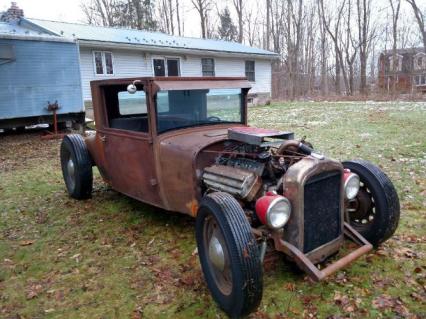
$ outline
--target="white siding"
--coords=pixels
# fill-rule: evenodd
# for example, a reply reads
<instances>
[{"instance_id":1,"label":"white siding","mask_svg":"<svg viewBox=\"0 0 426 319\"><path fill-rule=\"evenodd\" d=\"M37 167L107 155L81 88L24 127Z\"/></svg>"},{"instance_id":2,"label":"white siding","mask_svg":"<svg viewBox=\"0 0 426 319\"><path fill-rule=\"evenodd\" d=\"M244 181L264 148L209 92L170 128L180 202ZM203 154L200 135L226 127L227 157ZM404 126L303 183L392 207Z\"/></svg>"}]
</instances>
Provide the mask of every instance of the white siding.
<instances>
[{"instance_id":1,"label":"white siding","mask_svg":"<svg viewBox=\"0 0 426 319\"><path fill-rule=\"evenodd\" d=\"M147 55L145 60L143 52L139 51L121 50L104 50L113 53L113 63L114 75L96 75L95 73L93 59L93 51L100 51L100 49L80 48L80 58L82 79L83 93L84 100L91 100L90 81L94 80L103 79L128 77L145 76L152 76L151 58Z\"/></svg>"},{"instance_id":2,"label":"white siding","mask_svg":"<svg viewBox=\"0 0 426 319\"><path fill-rule=\"evenodd\" d=\"M152 61L153 57L162 56L157 54L144 53L143 51L129 50L105 50L113 53L114 65L114 75L95 75L93 59L93 51L100 51L102 49L80 48L80 59L84 100L91 100L90 85L90 81L100 79L145 76L153 76ZM268 60L255 60L255 80L249 93L265 93L270 94L271 90L271 62ZM245 76L245 58L236 58L214 57L215 63L215 76ZM181 66L181 76L202 76L201 61L201 57L188 55L186 56L175 56L180 58Z\"/></svg>"}]
</instances>

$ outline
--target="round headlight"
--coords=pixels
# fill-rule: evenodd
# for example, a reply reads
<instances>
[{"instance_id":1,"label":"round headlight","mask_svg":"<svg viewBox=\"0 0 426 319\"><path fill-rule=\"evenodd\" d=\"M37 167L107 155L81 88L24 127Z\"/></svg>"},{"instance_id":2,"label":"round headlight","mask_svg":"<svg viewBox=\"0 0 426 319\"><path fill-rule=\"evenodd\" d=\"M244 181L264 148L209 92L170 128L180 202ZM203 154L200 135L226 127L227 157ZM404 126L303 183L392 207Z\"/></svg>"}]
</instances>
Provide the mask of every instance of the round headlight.
<instances>
[{"instance_id":1,"label":"round headlight","mask_svg":"<svg viewBox=\"0 0 426 319\"><path fill-rule=\"evenodd\" d=\"M350 200L354 199L358 193L360 186L360 179L358 175L353 173L349 173L345 179L344 187L346 198Z\"/></svg>"},{"instance_id":2,"label":"round headlight","mask_svg":"<svg viewBox=\"0 0 426 319\"><path fill-rule=\"evenodd\" d=\"M274 229L282 228L288 221L290 217L291 211L291 204L287 198L281 196L277 196L270 204L267 211L266 216L266 222L268 226Z\"/></svg>"}]
</instances>

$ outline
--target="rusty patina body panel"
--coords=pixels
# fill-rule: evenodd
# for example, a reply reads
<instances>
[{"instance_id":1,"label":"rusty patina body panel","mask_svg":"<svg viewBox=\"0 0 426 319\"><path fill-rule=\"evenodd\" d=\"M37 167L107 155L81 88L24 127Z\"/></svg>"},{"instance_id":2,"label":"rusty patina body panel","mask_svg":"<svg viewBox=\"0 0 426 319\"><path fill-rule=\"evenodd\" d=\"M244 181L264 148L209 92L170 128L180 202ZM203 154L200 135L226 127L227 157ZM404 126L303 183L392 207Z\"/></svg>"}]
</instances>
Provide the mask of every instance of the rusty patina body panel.
<instances>
[{"instance_id":1,"label":"rusty patina body panel","mask_svg":"<svg viewBox=\"0 0 426 319\"><path fill-rule=\"evenodd\" d=\"M198 208L198 202L202 195L200 191L199 179L202 173L196 166L196 159L200 151L204 148L213 144L227 139L227 128L232 127L228 125L220 125L212 127L201 127L169 132L159 136L155 141L155 154L157 166L157 173L163 205L165 209L181 212L195 216Z\"/></svg>"},{"instance_id":2,"label":"rusty patina body panel","mask_svg":"<svg viewBox=\"0 0 426 319\"><path fill-rule=\"evenodd\" d=\"M206 78L178 78L170 77L168 78L150 78L101 80L91 82L96 131L96 135L86 138L86 144L104 180L117 190L131 197L170 211L174 211L195 216L198 208L198 202L202 195L198 184L201 173L196 167L196 159L198 154L203 148L228 138L227 133L228 128L247 125L246 107L243 108L242 123L234 124L219 124L208 126L186 128L158 134L153 96L158 90L189 89L239 88L243 89L245 102L250 83L244 78L222 78L218 77ZM141 88L146 92L150 131L146 133L118 130L109 128L108 119L105 108L105 96L102 88L111 85L126 85L136 80ZM113 149L107 146L112 143L116 145ZM128 177L128 171L133 173Z\"/></svg>"}]
</instances>

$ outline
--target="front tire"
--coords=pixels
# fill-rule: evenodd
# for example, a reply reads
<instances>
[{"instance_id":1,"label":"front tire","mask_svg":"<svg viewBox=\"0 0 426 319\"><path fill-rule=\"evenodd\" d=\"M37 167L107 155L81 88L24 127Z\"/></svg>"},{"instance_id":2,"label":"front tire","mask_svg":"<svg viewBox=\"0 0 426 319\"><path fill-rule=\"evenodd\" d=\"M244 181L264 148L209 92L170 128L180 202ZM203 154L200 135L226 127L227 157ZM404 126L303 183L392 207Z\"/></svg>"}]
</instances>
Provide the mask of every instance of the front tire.
<instances>
[{"instance_id":1,"label":"front tire","mask_svg":"<svg viewBox=\"0 0 426 319\"><path fill-rule=\"evenodd\" d=\"M71 197L77 199L86 199L91 197L93 183L92 160L83 138L81 135L75 134L65 136L61 144L60 154L62 171L65 184L68 192Z\"/></svg>"},{"instance_id":2,"label":"front tire","mask_svg":"<svg viewBox=\"0 0 426 319\"><path fill-rule=\"evenodd\" d=\"M398 195L392 183L385 173L379 168L368 161L360 160L346 161L342 163L345 168L349 169L360 177L360 189L355 199L347 202L346 210L350 225L353 227L372 244L376 247L391 237L397 228L400 216L400 207Z\"/></svg>"},{"instance_id":3,"label":"front tire","mask_svg":"<svg viewBox=\"0 0 426 319\"><path fill-rule=\"evenodd\" d=\"M239 317L244 316L255 310L261 302L263 287L263 271L259 255L259 250L256 240L251 231L251 227L239 203L230 194L217 192L205 196L200 205L196 221L196 237L200 261L207 285L214 299L222 310L231 317Z\"/></svg>"}]
</instances>

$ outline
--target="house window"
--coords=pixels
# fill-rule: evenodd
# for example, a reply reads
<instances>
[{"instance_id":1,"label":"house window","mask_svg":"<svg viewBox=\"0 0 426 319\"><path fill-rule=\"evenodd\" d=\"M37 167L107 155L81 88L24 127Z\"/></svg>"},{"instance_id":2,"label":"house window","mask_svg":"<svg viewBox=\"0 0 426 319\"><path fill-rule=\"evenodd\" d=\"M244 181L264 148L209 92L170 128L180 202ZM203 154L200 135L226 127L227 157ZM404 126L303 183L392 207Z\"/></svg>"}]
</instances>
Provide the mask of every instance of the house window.
<instances>
[{"instance_id":1,"label":"house window","mask_svg":"<svg viewBox=\"0 0 426 319\"><path fill-rule=\"evenodd\" d=\"M415 78L415 82L416 86L422 86L426 85L426 75L416 75Z\"/></svg>"},{"instance_id":2,"label":"house window","mask_svg":"<svg viewBox=\"0 0 426 319\"><path fill-rule=\"evenodd\" d=\"M114 74L113 61L113 56L111 52L101 51L95 51L93 52L95 71L96 75L112 75Z\"/></svg>"},{"instance_id":3,"label":"house window","mask_svg":"<svg viewBox=\"0 0 426 319\"><path fill-rule=\"evenodd\" d=\"M203 58L201 59L202 69L202 76L215 76L215 66L214 59L212 58Z\"/></svg>"},{"instance_id":4,"label":"house window","mask_svg":"<svg viewBox=\"0 0 426 319\"><path fill-rule=\"evenodd\" d=\"M421 70L425 68L426 68L426 54L422 53L419 53L414 56L414 69L417 70Z\"/></svg>"},{"instance_id":5,"label":"house window","mask_svg":"<svg viewBox=\"0 0 426 319\"><path fill-rule=\"evenodd\" d=\"M180 76L180 59L178 58L155 58L154 60L153 58L153 63L154 75L159 77L166 76Z\"/></svg>"},{"instance_id":6,"label":"house window","mask_svg":"<svg viewBox=\"0 0 426 319\"><path fill-rule=\"evenodd\" d=\"M245 74L248 80L252 82L255 82L255 61L245 61Z\"/></svg>"},{"instance_id":7,"label":"house window","mask_svg":"<svg viewBox=\"0 0 426 319\"><path fill-rule=\"evenodd\" d=\"M402 61L403 57L400 55L396 55L395 64L396 62L395 68L396 66L396 71L401 71L402 69ZM392 71L393 71L394 65L394 61L393 56L390 56L389 59L389 70Z\"/></svg>"}]
</instances>

